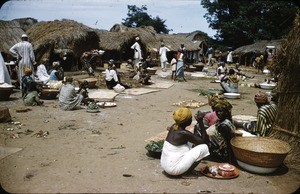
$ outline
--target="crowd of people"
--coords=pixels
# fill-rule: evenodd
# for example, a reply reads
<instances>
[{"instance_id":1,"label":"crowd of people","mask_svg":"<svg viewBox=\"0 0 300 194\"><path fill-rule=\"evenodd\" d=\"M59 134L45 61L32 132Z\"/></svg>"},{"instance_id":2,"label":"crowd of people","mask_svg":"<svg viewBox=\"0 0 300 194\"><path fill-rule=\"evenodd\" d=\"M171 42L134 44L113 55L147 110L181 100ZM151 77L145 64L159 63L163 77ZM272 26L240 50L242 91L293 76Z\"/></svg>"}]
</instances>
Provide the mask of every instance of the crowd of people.
<instances>
[{"instance_id":1,"label":"crowd of people","mask_svg":"<svg viewBox=\"0 0 300 194\"><path fill-rule=\"evenodd\" d=\"M167 136L164 142L160 163L165 173L170 176L180 176L184 178L197 178L199 175L195 168L203 158L210 157L216 161L221 162L236 163L235 158L230 145L230 140L239 134L236 129L240 128L254 135L264 137L269 135L277 114L277 91L273 89L271 101L269 101L267 94L263 92L259 92L254 96L254 100L257 106L257 121L253 122L238 122L232 119L232 113L233 105L221 94L208 95L208 103L211 107L211 111L206 111L198 110L194 117L198 123L193 127L193 133L186 128L192 124L193 116L191 112L188 108L180 108L173 112L174 123L169 128ZM81 105L87 105L96 100L89 98L88 92L88 82L84 81L80 84L78 92L75 88L72 77L66 76L62 67L58 61L53 61L51 66L48 58L43 59L41 64L37 65L32 46L28 41L27 35L22 35L22 41L13 46L10 50L11 54L17 59L18 75L22 97L25 105L30 106L41 106L45 103L39 98L39 93L46 87L56 87L59 91L59 95L58 102L61 109L67 111L76 109ZM140 38L136 36L135 43L130 47L134 50L133 60L129 59L127 62L128 67L134 70L136 79L143 84L148 84L151 77L147 71L148 68L153 66L149 55L144 62L140 42ZM220 85L225 92L230 93L238 93L239 77L243 77L251 78L240 71L238 67L227 69L224 61L220 59L219 64L216 70L216 75L220 81ZM184 73L186 48L182 43L176 54L174 54L170 62L172 71L171 80L181 79L186 81ZM107 89L113 89L118 86L127 89L131 87L123 84L113 59L110 59L105 74L105 82ZM94 76L94 69L90 63L92 59L93 55L98 55L100 51L94 50L90 52L83 53L81 60L89 76ZM168 62L167 54L171 50L162 42L159 51L161 69L165 72ZM8 72L4 64L4 61L1 54L0 58L2 75L0 77L0 83L6 83L11 84ZM206 53L208 57L207 66L213 66L212 57L214 50L211 46ZM232 51L230 51L226 60L228 65L232 63Z\"/></svg>"}]
</instances>

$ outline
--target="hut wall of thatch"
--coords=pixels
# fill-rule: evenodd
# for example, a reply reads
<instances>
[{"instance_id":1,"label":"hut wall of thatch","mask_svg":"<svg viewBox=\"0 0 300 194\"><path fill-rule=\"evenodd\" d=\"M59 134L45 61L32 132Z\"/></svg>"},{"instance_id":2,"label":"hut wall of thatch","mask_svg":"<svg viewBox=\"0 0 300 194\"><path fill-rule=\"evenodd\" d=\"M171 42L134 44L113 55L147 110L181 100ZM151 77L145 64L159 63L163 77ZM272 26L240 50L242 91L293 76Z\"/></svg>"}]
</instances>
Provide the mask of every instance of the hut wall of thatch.
<instances>
[{"instance_id":1,"label":"hut wall of thatch","mask_svg":"<svg viewBox=\"0 0 300 194\"><path fill-rule=\"evenodd\" d=\"M294 167L300 168L300 124L300 81L299 77L300 67L300 36L299 38L300 30L300 11L299 9L293 28L290 32L286 40L282 43L282 48L279 53L271 70L276 74L280 74L280 78L278 84L279 101L278 104L278 114L275 121L275 124L271 133L271 136L282 140L288 142L291 146L292 150L288 155L286 159L287 162L292 163Z\"/></svg>"}]
</instances>

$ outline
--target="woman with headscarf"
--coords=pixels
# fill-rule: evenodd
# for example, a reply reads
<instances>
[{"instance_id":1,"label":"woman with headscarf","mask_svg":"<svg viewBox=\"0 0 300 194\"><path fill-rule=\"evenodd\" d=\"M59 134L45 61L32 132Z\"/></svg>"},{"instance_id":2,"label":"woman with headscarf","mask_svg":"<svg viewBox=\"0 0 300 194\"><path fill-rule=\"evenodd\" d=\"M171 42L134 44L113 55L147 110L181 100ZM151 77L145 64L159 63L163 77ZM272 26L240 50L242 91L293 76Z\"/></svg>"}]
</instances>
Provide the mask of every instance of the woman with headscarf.
<instances>
[{"instance_id":1,"label":"woman with headscarf","mask_svg":"<svg viewBox=\"0 0 300 194\"><path fill-rule=\"evenodd\" d=\"M201 137L204 136L209 136L209 148L211 155L211 157L217 161L225 162L229 162L230 163L234 162L233 152L232 152L230 144L230 140L235 136L235 127L232 122L232 114L231 116L232 105L225 99L220 99L216 102L215 107L215 111L218 118L218 120L215 124L215 128L210 128L206 130L202 130Z\"/></svg>"},{"instance_id":2,"label":"woman with headscarf","mask_svg":"<svg viewBox=\"0 0 300 194\"><path fill-rule=\"evenodd\" d=\"M228 74L221 78L221 83L220 83L222 88L224 89L225 93L238 93L238 84L239 80L235 71L233 70L235 69L230 69Z\"/></svg>"},{"instance_id":3,"label":"woman with headscarf","mask_svg":"<svg viewBox=\"0 0 300 194\"><path fill-rule=\"evenodd\" d=\"M201 138L195 135L186 129L187 126L191 125L192 121L192 115L191 111L187 108L180 108L173 113L173 118L175 122L170 128L167 136L163 146L161 158L161 165L164 170L168 175L175 176L181 175L182 178L197 178L197 172L193 169L201 162L199 161L210 154L208 148L207 143L208 138ZM196 145L193 148L192 145Z\"/></svg>"}]
</instances>

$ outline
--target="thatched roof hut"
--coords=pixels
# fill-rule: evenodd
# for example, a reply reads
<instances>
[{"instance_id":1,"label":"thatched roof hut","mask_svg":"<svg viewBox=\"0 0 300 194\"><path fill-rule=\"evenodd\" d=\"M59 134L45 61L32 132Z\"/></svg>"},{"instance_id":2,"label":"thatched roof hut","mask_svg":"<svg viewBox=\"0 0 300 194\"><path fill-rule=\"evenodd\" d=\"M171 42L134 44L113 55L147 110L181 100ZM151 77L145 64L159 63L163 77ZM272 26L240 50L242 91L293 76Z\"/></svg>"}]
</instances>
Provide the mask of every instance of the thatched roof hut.
<instances>
[{"instance_id":1,"label":"thatched roof hut","mask_svg":"<svg viewBox=\"0 0 300 194\"><path fill-rule=\"evenodd\" d=\"M246 45L238 48L233 51L233 54L234 58L238 58L238 62L242 65L248 65L252 64L253 60L254 60L255 56L259 55L264 54L266 50L266 46L275 46L277 50L281 48L282 39L278 39L280 40L272 40L270 41L266 40L262 40L250 45Z\"/></svg>"},{"instance_id":2,"label":"thatched roof hut","mask_svg":"<svg viewBox=\"0 0 300 194\"><path fill-rule=\"evenodd\" d=\"M203 41L192 41L187 39L186 36L179 35L157 34L152 26L144 26L136 28L130 28L120 24L116 24L108 31L100 30L96 30L100 38L100 48L106 51L105 57L106 59L113 58L117 60L126 60L133 57L133 51L130 47L135 41L135 37L139 36L143 54L145 55L142 57L146 58L146 55L150 55L154 61L158 61L158 53L161 43L164 42L166 46L170 48L171 52L168 54L168 58L172 58L172 53L176 52L180 46L180 44L184 44L188 52L193 54L189 54L191 56L199 50L199 46Z\"/></svg>"},{"instance_id":3,"label":"thatched roof hut","mask_svg":"<svg viewBox=\"0 0 300 194\"><path fill-rule=\"evenodd\" d=\"M290 32L286 40L282 43L282 49L278 53L275 63L271 69L273 73L280 75L278 86L279 99L278 104L278 114L275 120L275 124L271 132L271 136L282 140L289 143L291 146L291 151L288 155L286 161L287 161L293 164L293 166L299 169L300 165L300 120L300 79L298 78L300 70L300 36L299 38L300 30L300 9L295 20L293 29Z\"/></svg>"},{"instance_id":4,"label":"thatched roof hut","mask_svg":"<svg viewBox=\"0 0 300 194\"><path fill-rule=\"evenodd\" d=\"M61 61L62 56L68 56L66 61L62 61L66 70L70 69L72 65L79 65L79 59L83 52L99 48L99 38L97 34L93 29L72 20L67 20L66 19L59 21L59 20L44 22L40 22L30 28L27 32L28 36L29 36L34 47L35 52L37 61L39 61L45 57L50 59L51 62L56 60Z\"/></svg>"},{"instance_id":5,"label":"thatched roof hut","mask_svg":"<svg viewBox=\"0 0 300 194\"><path fill-rule=\"evenodd\" d=\"M9 49L15 44L21 41L21 35L25 33L28 28L29 28L36 23L37 23L37 20L30 18L21 18L23 19L18 19L10 21L6 21L0 20L0 50L5 60L8 60L8 58L12 58L12 56L10 56Z\"/></svg>"}]
</instances>

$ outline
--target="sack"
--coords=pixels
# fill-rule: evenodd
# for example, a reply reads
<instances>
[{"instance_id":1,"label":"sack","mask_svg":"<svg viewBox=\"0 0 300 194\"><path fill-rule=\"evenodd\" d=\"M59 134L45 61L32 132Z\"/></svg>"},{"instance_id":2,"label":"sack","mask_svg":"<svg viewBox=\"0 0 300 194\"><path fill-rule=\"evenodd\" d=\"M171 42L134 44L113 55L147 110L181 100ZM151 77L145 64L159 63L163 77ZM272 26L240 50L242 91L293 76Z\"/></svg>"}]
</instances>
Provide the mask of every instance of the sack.
<instances>
[{"instance_id":1,"label":"sack","mask_svg":"<svg viewBox=\"0 0 300 194\"><path fill-rule=\"evenodd\" d=\"M113 88L115 92L120 93L125 90L125 87L121 86L123 85L118 84L117 85L113 87Z\"/></svg>"}]
</instances>

